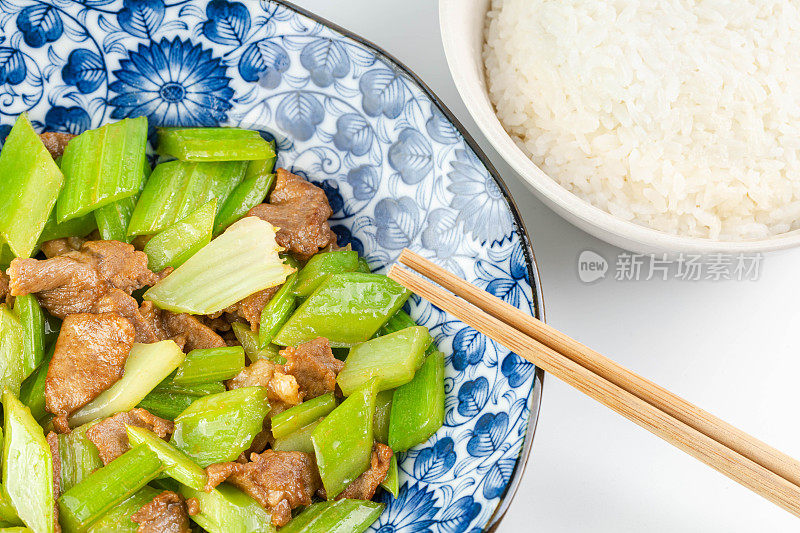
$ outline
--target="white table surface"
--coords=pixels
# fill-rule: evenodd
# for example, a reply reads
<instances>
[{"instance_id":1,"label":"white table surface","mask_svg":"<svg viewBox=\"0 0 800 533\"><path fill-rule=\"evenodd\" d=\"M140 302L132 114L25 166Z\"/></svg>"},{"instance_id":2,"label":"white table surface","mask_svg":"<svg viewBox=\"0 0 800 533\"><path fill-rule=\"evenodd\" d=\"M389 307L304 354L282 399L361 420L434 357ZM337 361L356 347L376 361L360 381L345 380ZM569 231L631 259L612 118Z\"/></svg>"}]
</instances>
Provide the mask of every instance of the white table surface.
<instances>
[{"instance_id":1,"label":"white table surface","mask_svg":"<svg viewBox=\"0 0 800 533\"><path fill-rule=\"evenodd\" d=\"M548 322L614 359L795 457L800 457L800 420L797 415L800 399L800 250L764 256L759 281L615 281L612 273L619 250L580 231L558 217L535 198L489 146L471 120L450 77L440 39L437 4L434 0L296 0L297 4L375 42L412 68L454 112L488 155L510 187L532 237L542 280ZM546 378L540 419L526 473L500 532L575 532L800 532L800 521L555 379ZM577 278L577 255L590 248L612 262L610 277L588 286Z\"/></svg>"}]
</instances>

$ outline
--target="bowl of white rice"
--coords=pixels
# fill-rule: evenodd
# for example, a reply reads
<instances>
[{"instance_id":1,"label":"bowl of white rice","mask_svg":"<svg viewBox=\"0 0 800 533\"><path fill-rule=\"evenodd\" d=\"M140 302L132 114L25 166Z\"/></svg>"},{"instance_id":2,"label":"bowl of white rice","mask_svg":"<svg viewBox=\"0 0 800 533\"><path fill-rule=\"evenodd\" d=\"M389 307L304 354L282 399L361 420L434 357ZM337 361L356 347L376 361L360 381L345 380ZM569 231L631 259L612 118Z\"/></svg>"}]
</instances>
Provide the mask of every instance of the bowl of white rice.
<instances>
[{"instance_id":1,"label":"bowl of white rice","mask_svg":"<svg viewBox=\"0 0 800 533\"><path fill-rule=\"evenodd\" d=\"M477 124L492 145L547 205L581 229L622 248L645 253L761 252L800 246L800 5L791 0L656 0L649 2L597 0L440 0L440 21L446 56L459 92Z\"/></svg>"}]
</instances>

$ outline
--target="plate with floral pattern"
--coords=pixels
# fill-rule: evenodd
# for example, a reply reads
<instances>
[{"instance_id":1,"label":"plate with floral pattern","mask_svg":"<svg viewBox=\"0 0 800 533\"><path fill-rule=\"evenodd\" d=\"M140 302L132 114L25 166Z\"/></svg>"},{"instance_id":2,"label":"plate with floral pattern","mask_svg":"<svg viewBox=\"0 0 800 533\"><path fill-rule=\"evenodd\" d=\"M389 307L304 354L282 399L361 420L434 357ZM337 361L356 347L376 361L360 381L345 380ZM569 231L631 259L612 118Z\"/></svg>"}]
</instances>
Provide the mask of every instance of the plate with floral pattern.
<instances>
[{"instance_id":1,"label":"plate with floral pattern","mask_svg":"<svg viewBox=\"0 0 800 533\"><path fill-rule=\"evenodd\" d=\"M126 117L147 116L152 125L217 126L233 125L257 129L278 143L279 164L323 187L335 212L330 222L340 245L349 244L366 257L374 270L383 272L406 246L519 308L541 318L543 311L534 257L522 221L503 182L467 133L435 95L408 69L376 46L326 21L286 3L269 0L0 0L0 139L4 138L17 115L26 111L37 129L75 133ZM371 530L383 532L451 532L491 530L499 522L512 496L527 460L539 409L543 372L425 301L412 296L409 311L419 323L429 327L446 356L446 424L432 439L400 456L401 492L396 500L384 496L387 508Z\"/></svg>"}]
</instances>

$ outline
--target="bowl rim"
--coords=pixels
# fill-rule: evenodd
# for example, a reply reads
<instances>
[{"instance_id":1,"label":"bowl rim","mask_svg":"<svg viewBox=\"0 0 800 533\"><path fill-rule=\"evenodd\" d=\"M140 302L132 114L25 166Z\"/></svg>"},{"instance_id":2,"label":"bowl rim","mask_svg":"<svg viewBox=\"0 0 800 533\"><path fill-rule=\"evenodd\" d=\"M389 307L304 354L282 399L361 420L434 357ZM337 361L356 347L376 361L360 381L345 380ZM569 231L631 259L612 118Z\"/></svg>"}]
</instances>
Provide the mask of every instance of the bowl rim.
<instances>
[{"instance_id":1,"label":"bowl rim","mask_svg":"<svg viewBox=\"0 0 800 533\"><path fill-rule=\"evenodd\" d=\"M467 7L486 3L486 10L479 8L483 21L492 0L439 0L439 16L442 41L451 75L468 111L487 140L520 177L546 204L571 223L601 239L622 247L641 252L694 253L704 254L721 253L761 253L800 246L800 229L765 238L742 241L726 241L677 235L654 229L623 219L589 203L568 190L533 163L502 125L489 98L481 59L478 79L471 75L476 51L465 42L471 37L459 31L449 22ZM482 47L477 52L480 56Z\"/></svg>"},{"instance_id":2,"label":"bowl rim","mask_svg":"<svg viewBox=\"0 0 800 533\"><path fill-rule=\"evenodd\" d=\"M517 205L504 181L484 152L464 126L429 86L410 68L406 64L371 41L325 18L285 0L273 0L285 7L334 30L364 46L394 65L414 82L456 129L480 161L499 188L510 209L516 228L516 232L521 240L531 287L531 294L536 318L545 321L545 311L539 271L529 235ZM535 366L535 377L529 398L529 411L525 439L508 484L493 513L483 527L484 531L491 532L496 530L509 507L518 488L529 459L539 418L543 390L544 370Z\"/></svg>"}]
</instances>

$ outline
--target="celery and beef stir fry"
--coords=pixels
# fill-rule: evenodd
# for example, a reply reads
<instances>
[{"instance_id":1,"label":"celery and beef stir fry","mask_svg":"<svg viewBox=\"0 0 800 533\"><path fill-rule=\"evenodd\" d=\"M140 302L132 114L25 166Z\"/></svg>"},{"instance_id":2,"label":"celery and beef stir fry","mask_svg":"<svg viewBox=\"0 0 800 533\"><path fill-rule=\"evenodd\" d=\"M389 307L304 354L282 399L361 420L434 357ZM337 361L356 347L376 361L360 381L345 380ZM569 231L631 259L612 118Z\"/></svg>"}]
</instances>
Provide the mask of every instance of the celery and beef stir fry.
<instances>
[{"instance_id":1,"label":"celery and beef stir fry","mask_svg":"<svg viewBox=\"0 0 800 533\"><path fill-rule=\"evenodd\" d=\"M397 454L425 441L442 426L444 415L444 360L427 329L418 325L401 309L410 293L387 277L375 274L354 250L338 248L328 222L332 210L322 189L276 165L275 148L257 132L231 128L159 128L155 168L147 157L148 124L145 118L126 119L75 136L58 133L37 134L24 114L17 119L0 152L0 230L3 270L0 274L0 374L2 393L2 480L0 484L0 528L39 533L122 532L361 532L383 512L375 494L398 492Z\"/></svg>"}]
</instances>

